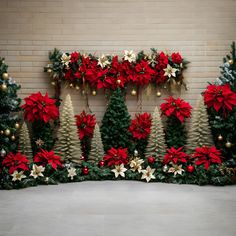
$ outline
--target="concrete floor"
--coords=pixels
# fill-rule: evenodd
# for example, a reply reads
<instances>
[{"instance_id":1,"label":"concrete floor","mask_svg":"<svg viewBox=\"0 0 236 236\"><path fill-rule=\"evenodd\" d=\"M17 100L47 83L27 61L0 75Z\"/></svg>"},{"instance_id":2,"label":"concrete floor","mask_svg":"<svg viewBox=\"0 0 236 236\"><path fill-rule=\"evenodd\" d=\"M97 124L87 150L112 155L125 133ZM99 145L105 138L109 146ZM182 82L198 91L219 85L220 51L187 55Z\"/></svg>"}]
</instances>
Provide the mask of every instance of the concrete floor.
<instances>
[{"instance_id":1,"label":"concrete floor","mask_svg":"<svg viewBox=\"0 0 236 236\"><path fill-rule=\"evenodd\" d=\"M147 236L151 235L160 236L179 236L177 235L200 236L236 236L236 186L217 187L209 186L202 187L189 185L179 185L155 183L146 184L141 182L123 181L105 181L103 182L88 182L65 184L61 184L57 186L42 186L20 190L6 191L0 191L0 236L119 236Z\"/></svg>"}]
</instances>

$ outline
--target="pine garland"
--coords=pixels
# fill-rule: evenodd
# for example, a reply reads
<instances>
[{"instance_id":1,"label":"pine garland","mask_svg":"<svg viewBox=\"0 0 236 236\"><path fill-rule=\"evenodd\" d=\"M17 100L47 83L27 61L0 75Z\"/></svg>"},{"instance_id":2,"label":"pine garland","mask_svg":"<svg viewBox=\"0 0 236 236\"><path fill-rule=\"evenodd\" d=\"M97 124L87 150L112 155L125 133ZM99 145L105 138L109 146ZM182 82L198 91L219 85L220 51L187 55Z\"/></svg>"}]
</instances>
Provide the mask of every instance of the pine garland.
<instances>
[{"instance_id":1,"label":"pine garland","mask_svg":"<svg viewBox=\"0 0 236 236\"><path fill-rule=\"evenodd\" d=\"M61 156L62 160L67 161L76 162L74 163L80 164L82 163L81 158L82 154L80 141L77 133L76 120L75 122L74 112L70 95L68 94L66 97L65 101L60 114L60 127L57 133L57 141L56 141L54 149L57 154Z\"/></svg>"},{"instance_id":2,"label":"pine garland","mask_svg":"<svg viewBox=\"0 0 236 236\"><path fill-rule=\"evenodd\" d=\"M156 106L152 116L151 132L148 139L148 143L146 149L145 156L146 158L150 156L155 157L153 158L158 159L162 160L167 148L165 141L165 135L164 133L162 121L160 115L159 109Z\"/></svg>"},{"instance_id":3,"label":"pine garland","mask_svg":"<svg viewBox=\"0 0 236 236\"><path fill-rule=\"evenodd\" d=\"M197 148L195 147L200 147L204 145L207 146L211 146L214 144L208 117L207 109L204 103L203 97L201 96L198 100L195 109L193 110L191 122L190 129L188 133L187 145L188 151L189 149L192 153Z\"/></svg>"}]
</instances>

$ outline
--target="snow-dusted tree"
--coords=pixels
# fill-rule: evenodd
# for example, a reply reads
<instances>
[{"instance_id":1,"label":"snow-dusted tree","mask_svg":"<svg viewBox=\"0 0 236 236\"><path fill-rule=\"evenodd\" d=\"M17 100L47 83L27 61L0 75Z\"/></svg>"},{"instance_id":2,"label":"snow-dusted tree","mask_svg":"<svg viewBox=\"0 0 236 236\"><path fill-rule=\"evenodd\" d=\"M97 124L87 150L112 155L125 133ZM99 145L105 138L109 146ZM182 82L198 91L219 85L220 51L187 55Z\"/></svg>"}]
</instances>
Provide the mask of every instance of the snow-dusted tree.
<instances>
[{"instance_id":1,"label":"snow-dusted tree","mask_svg":"<svg viewBox=\"0 0 236 236\"><path fill-rule=\"evenodd\" d=\"M66 161L70 161L79 164L81 164L81 158L82 154L80 141L77 132L76 122L75 119L74 112L70 95L68 94L66 97L60 113L60 125L59 129L57 133L57 140L54 147L55 153L61 156L62 160Z\"/></svg>"},{"instance_id":2,"label":"snow-dusted tree","mask_svg":"<svg viewBox=\"0 0 236 236\"><path fill-rule=\"evenodd\" d=\"M104 153L104 149L102 141L101 136L100 130L98 124L96 124L95 127L92 140L91 143L91 149L89 154L88 159L87 161L91 163L97 163L101 160L103 159Z\"/></svg>"},{"instance_id":3,"label":"snow-dusted tree","mask_svg":"<svg viewBox=\"0 0 236 236\"><path fill-rule=\"evenodd\" d=\"M192 152L197 148L195 147L200 147L204 145L207 146L211 146L214 144L208 117L207 109L204 103L203 97L201 96L200 96L193 111L191 120L190 127L188 134L187 145L188 150Z\"/></svg>"},{"instance_id":4,"label":"snow-dusted tree","mask_svg":"<svg viewBox=\"0 0 236 236\"><path fill-rule=\"evenodd\" d=\"M29 132L28 128L26 123L24 122L22 125L22 126L19 133L19 143L18 150L23 154L25 154L30 161L31 163L33 160L33 155L31 143Z\"/></svg>"},{"instance_id":5,"label":"snow-dusted tree","mask_svg":"<svg viewBox=\"0 0 236 236\"><path fill-rule=\"evenodd\" d=\"M162 119L161 121L160 113L158 107L155 107L152 117L151 132L148 139L148 143L146 148L145 157L153 156L152 157L156 158L154 159L158 159L162 160L167 148L165 141L165 136L163 128Z\"/></svg>"}]
</instances>

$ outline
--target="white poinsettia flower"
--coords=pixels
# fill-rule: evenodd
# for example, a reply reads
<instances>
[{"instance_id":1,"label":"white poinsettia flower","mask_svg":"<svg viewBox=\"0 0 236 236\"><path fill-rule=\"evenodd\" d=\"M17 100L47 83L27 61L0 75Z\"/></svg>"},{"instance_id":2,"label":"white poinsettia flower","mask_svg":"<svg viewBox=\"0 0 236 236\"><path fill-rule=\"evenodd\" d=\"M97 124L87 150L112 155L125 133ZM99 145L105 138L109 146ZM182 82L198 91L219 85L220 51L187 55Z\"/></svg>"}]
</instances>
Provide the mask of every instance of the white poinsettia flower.
<instances>
[{"instance_id":1,"label":"white poinsettia flower","mask_svg":"<svg viewBox=\"0 0 236 236\"><path fill-rule=\"evenodd\" d=\"M177 166L179 165L173 165L173 167L171 167L168 171L168 173L174 173L175 177L177 174L182 175L185 170L183 168L182 170L182 165Z\"/></svg>"},{"instance_id":2,"label":"white poinsettia flower","mask_svg":"<svg viewBox=\"0 0 236 236\"><path fill-rule=\"evenodd\" d=\"M71 167L67 169L68 173L68 177L72 179L70 180L73 180L75 178L73 177L77 175L76 170L76 168L72 167Z\"/></svg>"},{"instance_id":3,"label":"white poinsettia flower","mask_svg":"<svg viewBox=\"0 0 236 236\"><path fill-rule=\"evenodd\" d=\"M111 64L106 56L103 54L102 56L98 58L98 65L99 65L103 68Z\"/></svg>"},{"instance_id":4,"label":"white poinsettia flower","mask_svg":"<svg viewBox=\"0 0 236 236\"><path fill-rule=\"evenodd\" d=\"M142 170L142 175L141 179L146 179L147 183L148 182L152 179L155 179L155 176L153 175L155 171L155 169L153 169L149 166L145 169L147 170Z\"/></svg>"},{"instance_id":5,"label":"white poinsettia flower","mask_svg":"<svg viewBox=\"0 0 236 236\"><path fill-rule=\"evenodd\" d=\"M68 55L65 53L63 53L61 57L61 60L63 64L67 67L68 67L70 62L71 56L72 55Z\"/></svg>"},{"instance_id":6,"label":"white poinsettia flower","mask_svg":"<svg viewBox=\"0 0 236 236\"><path fill-rule=\"evenodd\" d=\"M131 169L133 172L138 171L140 174L142 170L142 165L144 162L144 160L139 158L134 158L136 159L131 160L130 165Z\"/></svg>"},{"instance_id":7,"label":"white poinsettia flower","mask_svg":"<svg viewBox=\"0 0 236 236\"><path fill-rule=\"evenodd\" d=\"M115 169L110 170L113 172L114 172L116 179L120 174L120 176L125 177L125 173L127 170L124 166L124 164L120 164L122 165L115 165Z\"/></svg>"},{"instance_id":8,"label":"white poinsettia flower","mask_svg":"<svg viewBox=\"0 0 236 236\"><path fill-rule=\"evenodd\" d=\"M33 164L33 165L30 176L31 176L36 179L36 178L41 176L42 178L44 176L42 172L44 172L45 168L46 167L40 166L42 165L39 166L35 164Z\"/></svg>"},{"instance_id":9,"label":"white poinsettia flower","mask_svg":"<svg viewBox=\"0 0 236 236\"><path fill-rule=\"evenodd\" d=\"M134 52L132 51L134 50L127 51L129 50L124 50L124 60L126 60L130 62L131 64L131 62L135 62L136 60L136 56Z\"/></svg>"},{"instance_id":10,"label":"white poinsettia flower","mask_svg":"<svg viewBox=\"0 0 236 236\"><path fill-rule=\"evenodd\" d=\"M168 76L170 79L171 76L176 77L176 72L179 70L172 67L168 64L166 68L162 70L164 70L165 71L164 76Z\"/></svg>"},{"instance_id":11,"label":"white poinsettia flower","mask_svg":"<svg viewBox=\"0 0 236 236\"><path fill-rule=\"evenodd\" d=\"M13 176L12 181L18 181L16 180L20 181L24 178L26 178L26 177L23 173L25 172L22 171L18 172L16 169L13 173L12 175L11 173L12 178Z\"/></svg>"}]
</instances>

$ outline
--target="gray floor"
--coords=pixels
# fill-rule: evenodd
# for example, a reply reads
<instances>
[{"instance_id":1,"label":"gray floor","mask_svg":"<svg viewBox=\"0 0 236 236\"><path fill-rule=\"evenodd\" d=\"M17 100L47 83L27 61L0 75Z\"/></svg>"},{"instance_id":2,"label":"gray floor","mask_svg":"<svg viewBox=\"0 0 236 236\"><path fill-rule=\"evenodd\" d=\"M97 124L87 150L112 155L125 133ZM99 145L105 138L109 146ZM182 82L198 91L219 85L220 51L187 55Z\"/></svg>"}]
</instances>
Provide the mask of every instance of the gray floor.
<instances>
[{"instance_id":1,"label":"gray floor","mask_svg":"<svg viewBox=\"0 0 236 236\"><path fill-rule=\"evenodd\" d=\"M193 236L197 235L232 236L236 236L236 186L219 187L207 186L202 187L189 185L180 185L153 183L149 184L139 182L125 181L105 181L103 182L88 182L69 184L61 184L57 186L43 186L21 190L5 191L0 191L0 236L75 236L125 236L129 235L142 236L152 235L159 236L172 235L170 236L184 235Z\"/></svg>"}]
</instances>

